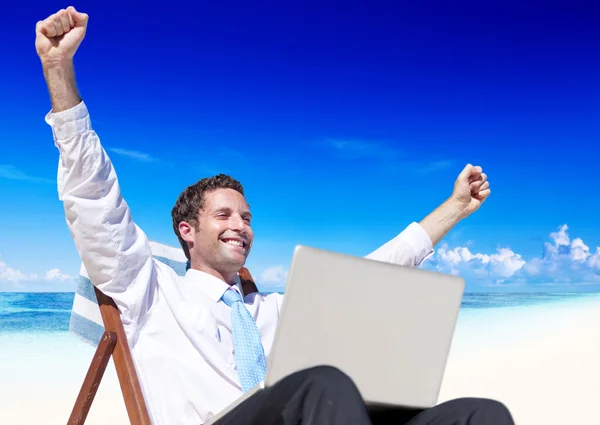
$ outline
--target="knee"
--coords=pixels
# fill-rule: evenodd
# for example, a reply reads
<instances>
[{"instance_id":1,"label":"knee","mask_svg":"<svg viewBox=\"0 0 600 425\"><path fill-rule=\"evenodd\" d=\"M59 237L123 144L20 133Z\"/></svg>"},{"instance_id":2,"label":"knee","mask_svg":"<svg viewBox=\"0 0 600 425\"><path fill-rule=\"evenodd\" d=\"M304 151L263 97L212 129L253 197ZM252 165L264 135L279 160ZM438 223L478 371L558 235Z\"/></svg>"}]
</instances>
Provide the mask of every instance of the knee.
<instances>
[{"instance_id":1,"label":"knee","mask_svg":"<svg viewBox=\"0 0 600 425\"><path fill-rule=\"evenodd\" d=\"M343 388L348 388L355 389L356 387L351 378L341 370L335 367L326 365L321 365L310 368L306 370L308 380L311 384L323 387L340 389Z\"/></svg>"},{"instance_id":2,"label":"knee","mask_svg":"<svg viewBox=\"0 0 600 425\"><path fill-rule=\"evenodd\" d=\"M467 411L481 419L486 418L494 419L503 424L512 424L513 422L511 414L508 408L501 402L496 400L485 398L461 398L454 401L462 406L460 410Z\"/></svg>"},{"instance_id":3,"label":"knee","mask_svg":"<svg viewBox=\"0 0 600 425\"><path fill-rule=\"evenodd\" d=\"M350 379L346 374L339 369L333 366L325 365L321 365L307 369L307 372L310 377L315 380L338 381L345 381Z\"/></svg>"},{"instance_id":4,"label":"knee","mask_svg":"<svg viewBox=\"0 0 600 425\"><path fill-rule=\"evenodd\" d=\"M498 413L508 413L508 408L501 402L493 399L481 398L469 398L471 399L466 399L471 401L476 408L481 411L490 412L491 414Z\"/></svg>"}]
</instances>

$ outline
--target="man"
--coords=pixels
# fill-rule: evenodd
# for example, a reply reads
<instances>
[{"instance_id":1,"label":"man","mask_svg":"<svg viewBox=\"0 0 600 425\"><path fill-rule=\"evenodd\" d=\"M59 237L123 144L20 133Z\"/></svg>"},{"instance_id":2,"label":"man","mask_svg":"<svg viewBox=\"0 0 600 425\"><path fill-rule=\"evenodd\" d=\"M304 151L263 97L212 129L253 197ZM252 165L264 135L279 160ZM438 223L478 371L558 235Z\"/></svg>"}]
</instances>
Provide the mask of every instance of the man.
<instances>
[{"instance_id":1,"label":"man","mask_svg":"<svg viewBox=\"0 0 600 425\"><path fill-rule=\"evenodd\" d=\"M252 246L251 214L240 183L230 177L221 175L202 180L184 190L173 209L173 226L191 265L184 278L177 276L173 270L152 258L146 234L133 222L127 203L122 199L116 173L92 126L86 106L79 97L74 76L73 57L85 35L88 17L69 6L36 25L36 46L51 97L52 110L45 119L52 127L55 144L59 150L58 191L64 205L67 223L91 281L118 304L152 423L162 425L204 423L262 379L277 324L282 297L278 294L250 294L242 299L238 272L245 263ZM509 412L498 402L480 399L463 399L451 401L419 413L412 419L399 419L403 412L368 413L352 380L332 367L317 367L293 374L275 386L251 397L222 419L218 424L364 424L394 420L398 424L513 424ZM413 223L399 235L368 256L373 259L416 267L431 252L433 247L457 222L477 209L489 194L489 183L479 167L467 166L458 177L452 196L419 224Z\"/></svg>"}]
</instances>

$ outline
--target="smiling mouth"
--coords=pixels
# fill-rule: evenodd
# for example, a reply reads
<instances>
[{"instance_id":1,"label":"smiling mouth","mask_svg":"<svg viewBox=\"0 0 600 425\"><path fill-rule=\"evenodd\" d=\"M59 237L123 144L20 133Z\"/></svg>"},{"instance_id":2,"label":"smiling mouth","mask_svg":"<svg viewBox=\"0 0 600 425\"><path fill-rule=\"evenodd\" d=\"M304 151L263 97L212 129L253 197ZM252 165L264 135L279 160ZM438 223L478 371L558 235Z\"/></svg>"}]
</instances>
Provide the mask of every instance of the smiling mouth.
<instances>
[{"instance_id":1,"label":"smiling mouth","mask_svg":"<svg viewBox=\"0 0 600 425\"><path fill-rule=\"evenodd\" d=\"M223 239L220 241L231 247L240 250L245 253L247 249L247 244L245 241L238 239Z\"/></svg>"}]
</instances>

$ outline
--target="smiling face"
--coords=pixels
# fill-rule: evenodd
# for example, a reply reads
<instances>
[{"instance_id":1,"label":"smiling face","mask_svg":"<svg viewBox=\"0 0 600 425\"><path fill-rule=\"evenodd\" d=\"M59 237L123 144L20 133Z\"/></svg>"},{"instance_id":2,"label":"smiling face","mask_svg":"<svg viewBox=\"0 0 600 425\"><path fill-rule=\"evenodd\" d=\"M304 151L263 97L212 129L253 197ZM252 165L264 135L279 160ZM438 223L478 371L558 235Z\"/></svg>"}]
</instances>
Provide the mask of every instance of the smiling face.
<instances>
[{"instance_id":1,"label":"smiling face","mask_svg":"<svg viewBox=\"0 0 600 425\"><path fill-rule=\"evenodd\" d=\"M253 241L253 234L250 224L251 216L242 185L235 179L228 175L220 174L212 177L204 178L189 186L180 194L172 211L172 219L173 229L178 238L186 256L191 264L191 268L209 273L231 284L235 283L237 274L244 265Z\"/></svg>"},{"instance_id":2,"label":"smiling face","mask_svg":"<svg viewBox=\"0 0 600 425\"><path fill-rule=\"evenodd\" d=\"M234 189L226 188L221 188L204 193L204 206L200 209L196 227L186 222L181 222L179 226L180 233L189 246L190 259L192 268L204 271L222 279L230 284L234 282L237 272L243 267L248 256L253 242L253 232L251 226L251 215L249 207L243 195Z\"/></svg>"}]
</instances>

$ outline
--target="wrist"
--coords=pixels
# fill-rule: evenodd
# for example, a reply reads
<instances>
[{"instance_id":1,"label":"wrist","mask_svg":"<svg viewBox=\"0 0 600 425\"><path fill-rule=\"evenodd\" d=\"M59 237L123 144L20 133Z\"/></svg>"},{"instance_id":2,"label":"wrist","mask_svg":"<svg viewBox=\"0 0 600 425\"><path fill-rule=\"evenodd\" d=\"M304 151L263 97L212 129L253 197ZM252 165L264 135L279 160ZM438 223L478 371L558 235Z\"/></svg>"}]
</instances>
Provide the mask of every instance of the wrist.
<instances>
[{"instance_id":1,"label":"wrist","mask_svg":"<svg viewBox=\"0 0 600 425\"><path fill-rule=\"evenodd\" d=\"M452 195L443 203L446 207L448 214L454 218L457 222L467 217L468 216L468 212L467 208L464 203Z\"/></svg>"},{"instance_id":2,"label":"wrist","mask_svg":"<svg viewBox=\"0 0 600 425\"><path fill-rule=\"evenodd\" d=\"M434 246L459 222L468 215L464 203L452 196L447 199L433 211L422 220L420 224L430 238L433 246Z\"/></svg>"},{"instance_id":3,"label":"wrist","mask_svg":"<svg viewBox=\"0 0 600 425\"><path fill-rule=\"evenodd\" d=\"M45 56L40 58L42 65L43 70L46 75L50 72L72 72L74 66L72 58Z\"/></svg>"}]
</instances>

